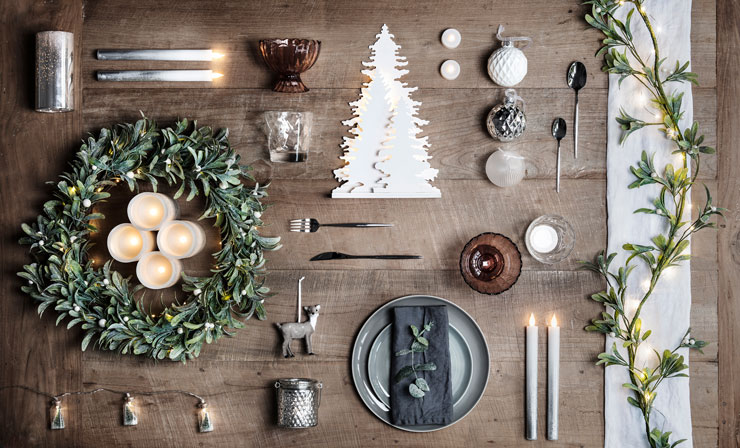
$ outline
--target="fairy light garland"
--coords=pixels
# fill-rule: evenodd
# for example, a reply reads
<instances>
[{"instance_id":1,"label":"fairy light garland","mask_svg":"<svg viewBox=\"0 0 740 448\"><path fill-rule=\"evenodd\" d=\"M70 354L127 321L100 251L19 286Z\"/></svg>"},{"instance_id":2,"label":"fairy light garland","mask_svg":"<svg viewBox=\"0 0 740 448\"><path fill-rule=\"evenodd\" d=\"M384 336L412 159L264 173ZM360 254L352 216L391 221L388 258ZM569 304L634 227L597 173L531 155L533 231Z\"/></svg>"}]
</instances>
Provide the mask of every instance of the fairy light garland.
<instances>
[{"instance_id":1,"label":"fairy light garland","mask_svg":"<svg viewBox=\"0 0 740 448\"><path fill-rule=\"evenodd\" d=\"M101 392L106 392L123 395L123 411L122 426L138 426L138 417L135 404L135 395L142 396L150 396L168 394L179 394L189 396L198 399L198 431L202 433L214 431L213 422L209 410L209 405L204 397L189 391L176 389L169 390L142 392L126 391L102 387L89 391L74 391L64 392L56 395L23 385L0 386L0 390L13 389L19 389L42 395L50 399L50 430L63 430L66 425L62 403L62 399L69 396L92 395Z\"/></svg>"}]
</instances>

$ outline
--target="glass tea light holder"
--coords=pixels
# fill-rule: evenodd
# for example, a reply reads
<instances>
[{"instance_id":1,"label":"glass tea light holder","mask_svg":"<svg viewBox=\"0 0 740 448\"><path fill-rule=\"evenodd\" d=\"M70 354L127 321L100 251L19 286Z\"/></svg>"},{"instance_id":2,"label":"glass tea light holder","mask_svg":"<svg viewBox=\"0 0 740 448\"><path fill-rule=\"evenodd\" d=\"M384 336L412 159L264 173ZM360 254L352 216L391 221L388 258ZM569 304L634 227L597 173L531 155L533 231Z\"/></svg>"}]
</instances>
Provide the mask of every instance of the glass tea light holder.
<instances>
[{"instance_id":1,"label":"glass tea light holder","mask_svg":"<svg viewBox=\"0 0 740 448\"><path fill-rule=\"evenodd\" d=\"M153 234L148 231L141 231L134 226L128 223L124 223L118 225L112 229L107 238L107 248L112 258L119 262L126 263L134 262L139 260L147 253L153 249L155 240Z\"/></svg>"},{"instance_id":2,"label":"glass tea light holder","mask_svg":"<svg viewBox=\"0 0 740 448\"><path fill-rule=\"evenodd\" d=\"M72 111L74 107L74 33L59 31L44 31L36 34L35 83L35 110L39 112L54 113Z\"/></svg>"},{"instance_id":3,"label":"glass tea light holder","mask_svg":"<svg viewBox=\"0 0 740 448\"><path fill-rule=\"evenodd\" d=\"M162 289L170 287L176 284L180 277L182 270L182 266L180 261L158 251L148 253L141 258L137 264L136 269L136 274L139 281L144 287L151 289Z\"/></svg>"},{"instance_id":4,"label":"glass tea light holder","mask_svg":"<svg viewBox=\"0 0 740 448\"><path fill-rule=\"evenodd\" d=\"M178 208L175 201L161 193L144 192L136 195L129 203L127 209L129 220L134 226L141 230L158 230L163 224L176 218L178 213Z\"/></svg>"},{"instance_id":5,"label":"glass tea light holder","mask_svg":"<svg viewBox=\"0 0 740 448\"><path fill-rule=\"evenodd\" d=\"M157 245L160 251L169 256L176 259L188 258L193 256L200 252L205 246L206 241L205 237L205 233L201 226L194 222L174 220L176 221L169 221L162 226L157 235Z\"/></svg>"},{"instance_id":6,"label":"glass tea light holder","mask_svg":"<svg viewBox=\"0 0 740 448\"><path fill-rule=\"evenodd\" d=\"M303 162L307 160L310 141L313 114L309 112L269 111L264 113L265 131L267 135L269 153L271 162Z\"/></svg>"},{"instance_id":7,"label":"glass tea light holder","mask_svg":"<svg viewBox=\"0 0 740 448\"><path fill-rule=\"evenodd\" d=\"M575 244L575 237L573 229L569 223L562 217L555 215L543 215L532 221L527 229L525 236L525 242L528 250L532 257L541 262L547 264L552 264L560 262L569 256L573 249Z\"/></svg>"}]
</instances>

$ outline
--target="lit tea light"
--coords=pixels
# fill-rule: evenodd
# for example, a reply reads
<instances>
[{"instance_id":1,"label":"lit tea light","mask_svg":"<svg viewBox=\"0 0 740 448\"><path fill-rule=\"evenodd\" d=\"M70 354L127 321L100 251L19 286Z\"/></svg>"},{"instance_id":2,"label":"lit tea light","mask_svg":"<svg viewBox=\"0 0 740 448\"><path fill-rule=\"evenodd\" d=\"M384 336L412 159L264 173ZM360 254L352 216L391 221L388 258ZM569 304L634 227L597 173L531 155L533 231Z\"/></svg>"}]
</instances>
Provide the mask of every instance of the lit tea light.
<instances>
[{"instance_id":1,"label":"lit tea light","mask_svg":"<svg viewBox=\"0 0 740 448\"><path fill-rule=\"evenodd\" d=\"M551 225L544 224L533 227L530 234L530 246L536 251L542 253L548 253L553 251L557 247L559 240L558 233Z\"/></svg>"},{"instance_id":2,"label":"lit tea light","mask_svg":"<svg viewBox=\"0 0 740 448\"><path fill-rule=\"evenodd\" d=\"M174 201L165 195L158 193L145 192L137 195L129 202L127 211L130 222L139 229L144 230L157 230L166 222L175 219L177 214L177 207Z\"/></svg>"},{"instance_id":3,"label":"lit tea light","mask_svg":"<svg viewBox=\"0 0 740 448\"><path fill-rule=\"evenodd\" d=\"M453 28L449 28L443 32L441 40L442 44L447 48L452 49L456 48L460 45L461 41L461 35L459 31Z\"/></svg>"},{"instance_id":4,"label":"lit tea light","mask_svg":"<svg viewBox=\"0 0 740 448\"><path fill-rule=\"evenodd\" d=\"M166 255L161 252L150 252L142 257L139 261L136 268L136 274L140 283L147 288L152 289L160 289L167 288L174 285L179 280L182 269L180 261Z\"/></svg>"},{"instance_id":5,"label":"lit tea light","mask_svg":"<svg viewBox=\"0 0 740 448\"><path fill-rule=\"evenodd\" d=\"M154 237L151 232L145 231L141 231L132 225L127 223L123 223L113 228L109 234L107 240L107 247L110 254L115 260L124 263L134 262L138 260L146 253L152 250L154 246Z\"/></svg>"},{"instance_id":6,"label":"lit tea light","mask_svg":"<svg viewBox=\"0 0 740 448\"><path fill-rule=\"evenodd\" d=\"M177 259L190 257L201 251L205 245L205 233L199 224L187 221L169 221L162 226L157 236L157 244L160 250L167 255Z\"/></svg>"},{"instance_id":7,"label":"lit tea light","mask_svg":"<svg viewBox=\"0 0 740 448\"><path fill-rule=\"evenodd\" d=\"M458 62L454 60L447 60L441 65L440 72L442 77L448 80L453 80L457 78L460 74L460 66Z\"/></svg>"}]
</instances>

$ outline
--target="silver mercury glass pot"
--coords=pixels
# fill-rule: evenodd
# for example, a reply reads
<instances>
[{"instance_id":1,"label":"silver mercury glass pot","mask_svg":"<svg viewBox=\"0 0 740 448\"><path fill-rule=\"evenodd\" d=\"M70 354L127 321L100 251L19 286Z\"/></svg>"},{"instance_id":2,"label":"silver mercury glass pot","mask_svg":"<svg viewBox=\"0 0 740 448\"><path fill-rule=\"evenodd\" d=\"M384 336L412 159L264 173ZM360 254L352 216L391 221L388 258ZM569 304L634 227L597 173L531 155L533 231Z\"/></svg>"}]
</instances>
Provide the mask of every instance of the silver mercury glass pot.
<instances>
[{"instance_id":1,"label":"silver mercury glass pot","mask_svg":"<svg viewBox=\"0 0 740 448\"><path fill-rule=\"evenodd\" d=\"M51 113L72 111L74 107L74 33L59 31L45 31L36 34L36 52L35 111Z\"/></svg>"},{"instance_id":2,"label":"silver mercury glass pot","mask_svg":"<svg viewBox=\"0 0 740 448\"><path fill-rule=\"evenodd\" d=\"M305 378L284 378L276 381L274 385L276 389L277 401L278 426L282 428L291 428L295 429L315 427L318 423L318 411L321 399L321 390L323 387L322 383L316 380Z\"/></svg>"}]
</instances>

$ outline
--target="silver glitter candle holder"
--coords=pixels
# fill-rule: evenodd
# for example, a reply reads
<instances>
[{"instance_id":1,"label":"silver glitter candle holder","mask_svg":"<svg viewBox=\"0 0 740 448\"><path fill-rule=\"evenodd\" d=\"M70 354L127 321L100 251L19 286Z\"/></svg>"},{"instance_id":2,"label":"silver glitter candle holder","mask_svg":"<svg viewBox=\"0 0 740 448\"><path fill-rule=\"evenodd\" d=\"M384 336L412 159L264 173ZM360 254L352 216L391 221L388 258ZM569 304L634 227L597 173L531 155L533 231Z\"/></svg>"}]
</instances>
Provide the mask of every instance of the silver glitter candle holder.
<instances>
[{"instance_id":1,"label":"silver glitter candle holder","mask_svg":"<svg viewBox=\"0 0 740 448\"><path fill-rule=\"evenodd\" d=\"M276 380L275 385L277 395L278 426L282 428L290 428L295 429L315 427L318 423L318 411L321 399L321 395L322 383L316 380L303 378L287 378Z\"/></svg>"},{"instance_id":2,"label":"silver glitter candle holder","mask_svg":"<svg viewBox=\"0 0 740 448\"><path fill-rule=\"evenodd\" d=\"M74 110L74 90L73 83L74 61L74 33L59 31L44 31L36 34L36 57L35 110L48 113L65 112Z\"/></svg>"}]
</instances>

